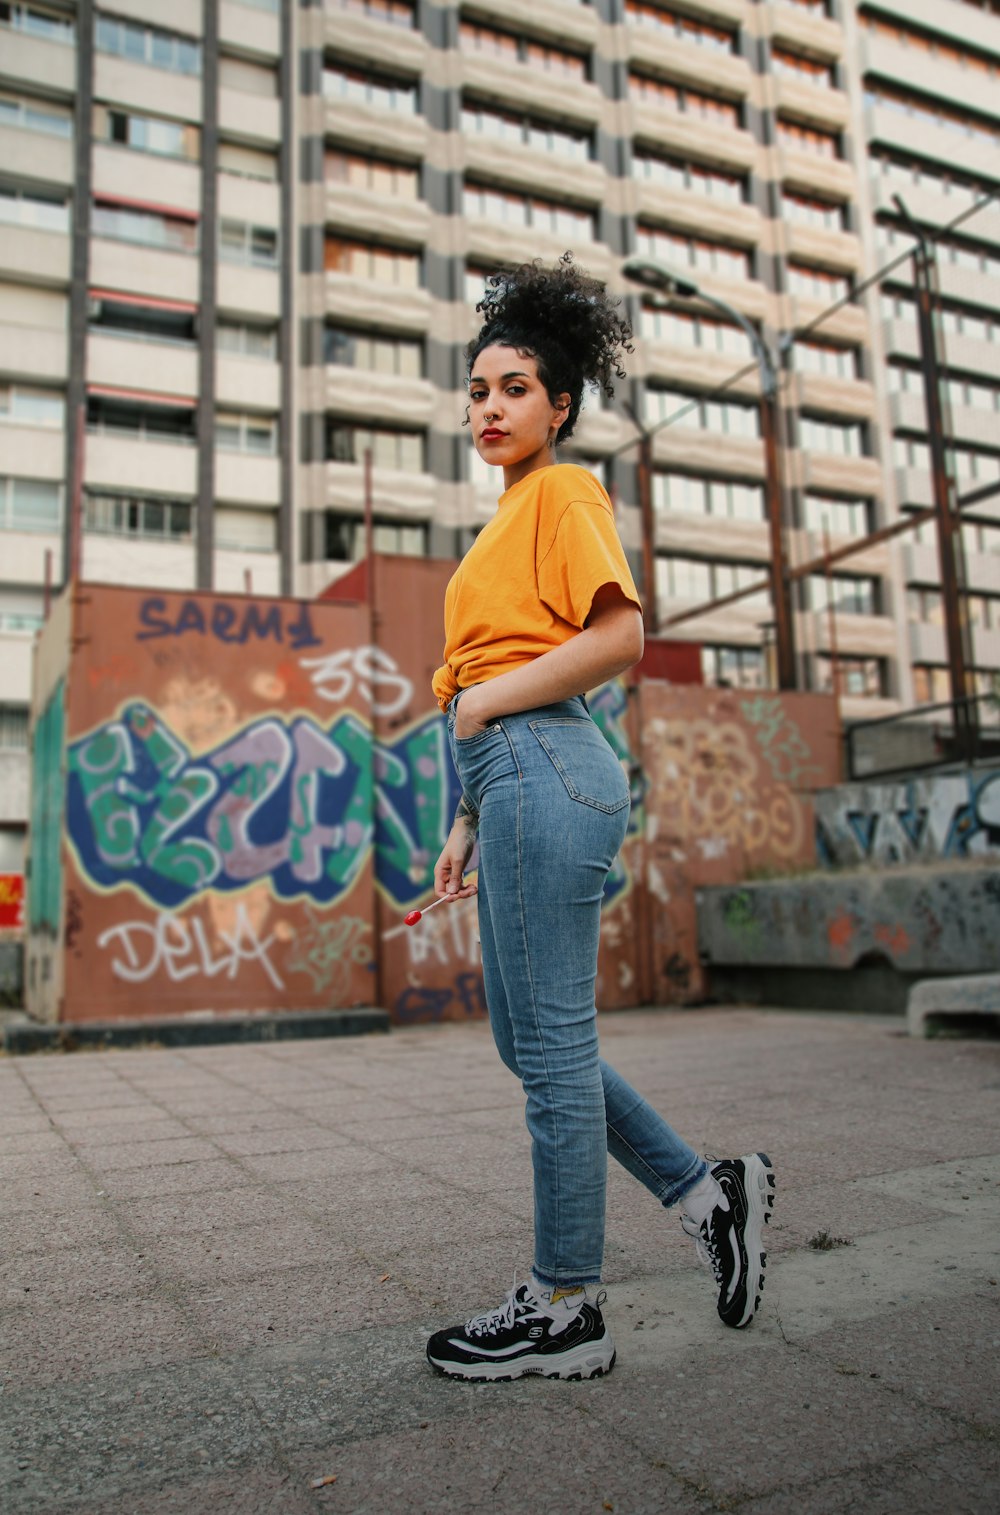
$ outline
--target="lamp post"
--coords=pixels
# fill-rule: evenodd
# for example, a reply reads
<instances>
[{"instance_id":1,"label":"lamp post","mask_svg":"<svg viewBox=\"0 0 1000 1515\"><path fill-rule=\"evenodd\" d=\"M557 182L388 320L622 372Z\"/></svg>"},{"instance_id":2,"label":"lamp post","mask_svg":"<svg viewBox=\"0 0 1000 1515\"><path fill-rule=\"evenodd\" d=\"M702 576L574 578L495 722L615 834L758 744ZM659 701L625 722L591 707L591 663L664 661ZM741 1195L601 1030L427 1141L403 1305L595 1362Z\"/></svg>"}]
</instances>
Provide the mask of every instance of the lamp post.
<instances>
[{"instance_id":1,"label":"lamp post","mask_svg":"<svg viewBox=\"0 0 1000 1515\"><path fill-rule=\"evenodd\" d=\"M684 274L656 260L636 256L625 263L622 270L626 277L662 294L700 300L716 308L746 334L759 367L761 428L765 455L765 494L770 536L770 577L774 613L777 680L779 689L795 689L796 683L794 633L790 585L785 554L777 427L777 374L773 359L760 332L743 314L718 297L704 291ZM640 468L640 488L647 470ZM646 501L644 511L650 510Z\"/></svg>"}]
</instances>

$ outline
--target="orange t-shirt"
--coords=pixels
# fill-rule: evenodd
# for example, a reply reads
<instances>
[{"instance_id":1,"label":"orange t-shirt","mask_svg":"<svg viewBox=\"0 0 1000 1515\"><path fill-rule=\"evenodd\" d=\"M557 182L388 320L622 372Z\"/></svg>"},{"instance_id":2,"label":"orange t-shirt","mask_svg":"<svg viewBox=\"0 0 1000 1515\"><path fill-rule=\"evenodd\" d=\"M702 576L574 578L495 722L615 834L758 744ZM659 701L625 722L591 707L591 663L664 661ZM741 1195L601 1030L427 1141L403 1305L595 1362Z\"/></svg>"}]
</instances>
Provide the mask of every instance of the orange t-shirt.
<instances>
[{"instance_id":1,"label":"orange t-shirt","mask_svg":"<svg viewBox=\"0 0 1000 1515\"><path fill-rule=\"evenodd\" d=\"M610 498L594 476L581 466L551 465L532 472L500 496L497 513L481 532L450 581L445 596L445 662L433 676L432 689L443 711L458 691L524 665L579 633L590 612L595 594L606 583L618 584L628 600L641 605L614 522Z\"/></svg>"}]
</instances>

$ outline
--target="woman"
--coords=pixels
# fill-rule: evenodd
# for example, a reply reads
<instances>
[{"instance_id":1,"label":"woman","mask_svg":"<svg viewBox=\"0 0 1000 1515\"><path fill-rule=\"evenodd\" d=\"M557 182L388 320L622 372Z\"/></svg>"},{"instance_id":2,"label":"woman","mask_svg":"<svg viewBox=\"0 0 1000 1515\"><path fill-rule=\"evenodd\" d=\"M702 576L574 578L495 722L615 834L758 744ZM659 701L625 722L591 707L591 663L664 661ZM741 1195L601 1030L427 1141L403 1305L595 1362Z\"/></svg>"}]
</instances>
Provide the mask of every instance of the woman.
<instances>
[{"instance_id":1,"label":"woman","mask_svg":"<svg viewBox=\"0 0 1000 1515\"><path fill-rule=\"evenodd\" d=\"M589 715L583 693L634 666L644 648L640 603L614 525L610 499L595 478L581 467L556 464L556 446L572 434L587 381L610 394L631 334L601 285L577 268L567 253L552 270L532 264L488 280L481 332L468 348L469 419L478 453L503 470L504 490L495 515L463 560L445 594L446 662L433 677L463 792L452 830L434 870L436 892L459 900L478 892L463 876L479 832L478 906L484 977L492 1031L502 1059L523 1082L534 1169L535 1249L533 1272L499 1308L430 1337L427 1358L441 1372L464 1379L512 1379L527 1373L575 1379L599 1376L612 1368L616 1352L601 1313L602 1296L587 1293L600 1281L604 1240L606 1160L609 1151L667 1206L684 1200L684 1226L716 1273L719 1316L735 1328L750 1323L763 1283L762 1233L774 1197L769 1160L760 1153L708 1165L599 1056L594 999L603 886L627 828L630 795L623 769Z\"/></svg>"}]
</instances>

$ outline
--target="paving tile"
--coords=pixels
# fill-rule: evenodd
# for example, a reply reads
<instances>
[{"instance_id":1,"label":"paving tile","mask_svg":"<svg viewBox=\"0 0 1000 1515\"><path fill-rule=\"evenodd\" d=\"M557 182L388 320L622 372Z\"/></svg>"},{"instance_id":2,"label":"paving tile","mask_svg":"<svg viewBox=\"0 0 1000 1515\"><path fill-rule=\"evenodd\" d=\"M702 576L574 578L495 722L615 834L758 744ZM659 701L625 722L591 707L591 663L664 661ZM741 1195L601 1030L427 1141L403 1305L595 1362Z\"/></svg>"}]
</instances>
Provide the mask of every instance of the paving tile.
<instances>
[{"instance_id":1,"label":"paving tile","mask_svg":"<svg viewBox=\"0 0 1000 1515\"><path fill-rule=\"evenodd\" d=\"M96 1375L114 1377L130 1369L149 1368L208 1352L205 1342L175 1302L151 1296L131 1294L120 1289L103 1296L50 1305L38 1312L3 1313L0 1328L5 1340L1 1377L6 1401L20 1387L37 1388L44 1385L73 1384Z\"/></svg>"}]
</instances>

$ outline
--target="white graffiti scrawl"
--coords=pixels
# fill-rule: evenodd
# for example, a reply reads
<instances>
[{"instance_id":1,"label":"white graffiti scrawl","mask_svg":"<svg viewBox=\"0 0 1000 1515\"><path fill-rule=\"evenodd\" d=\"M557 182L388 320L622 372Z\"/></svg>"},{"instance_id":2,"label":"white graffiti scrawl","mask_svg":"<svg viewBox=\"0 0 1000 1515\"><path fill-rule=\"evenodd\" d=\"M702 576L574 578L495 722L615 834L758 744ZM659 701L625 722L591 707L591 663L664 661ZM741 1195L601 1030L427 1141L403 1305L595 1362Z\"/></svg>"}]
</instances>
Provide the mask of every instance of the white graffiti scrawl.
<instances>
[{"instance_id":1,"label":"white graffiti scrawl","mask_svg":"<svg viewBox=\"0 0 1000 1515\"><path fill-rule=\"evenodd\" d=\"M390 716L398 713L413 699L413 683L399 672L395 662L388 653L373 645L355 648L348 648L327 655L300 659L300 666L309 672L314 687L320 698L336 703L346 700L354 687L371 706L373 713L380 716Z\"/></svg>"},{"instance_id":2,"label":"white graffiti scrawl","mask_svg":"<svg viewBox=\"0 0 1000 1515\"><path fill-rule=\"evenodd\" d=\"M116 924L103 932L96 943L101 949L115 950L110 969L117 978L133 983L147 982L162 968L172 982L179 982L196 975L213 978L221 974L233 980L244 964L259 963L274 987L280 991L285 986L268 953L276 938L272 935L261 940L244 905L241 901L236 907L231 928L218 930L215 946L209 942L203 923L197 916L189 919L167 912L161 912L151 921L137 919Z\"/></svg>"}]
</instances>

